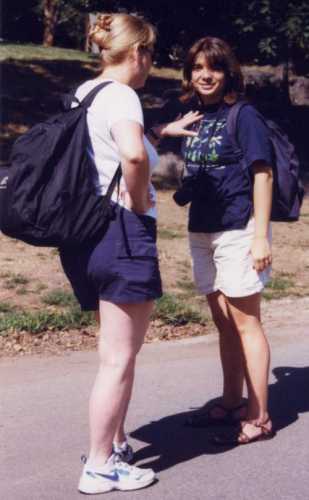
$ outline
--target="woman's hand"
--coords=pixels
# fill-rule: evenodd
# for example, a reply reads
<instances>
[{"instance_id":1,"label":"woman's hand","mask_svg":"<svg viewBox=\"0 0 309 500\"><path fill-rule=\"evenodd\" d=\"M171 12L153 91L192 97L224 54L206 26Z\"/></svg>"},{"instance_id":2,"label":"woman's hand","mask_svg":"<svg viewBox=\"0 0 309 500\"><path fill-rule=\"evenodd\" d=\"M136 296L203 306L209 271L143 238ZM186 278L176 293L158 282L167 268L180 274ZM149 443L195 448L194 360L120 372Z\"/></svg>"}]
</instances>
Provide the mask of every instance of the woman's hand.
<instances>
[{"instance_id":1,"label":"woman's hand","mask_svg":"<svg viewBox=\"0 0 309 500\"><path fill-rule=\"evenodd\" d=\"M197 131L187 130L187 127L200 120L204 115L196 111L190 111L183 116L179 115L175 121L164 124L158 125L152 128L155 133L159 138L168 137L178 137L189 136L194 137L198 135Z\"/></svg>"},{"instance_id":2,"label":"woman's hand","mask_svg":"<svg viewBox=\"0 0 309 500\"><path fill-rule=\"evenodd\" d=\"M266 269L272 262L271 245L266 237L254 237L251 247L251 252L253 260L253 267L256 271L260 272Z\"/></svg>"}]
</instances>

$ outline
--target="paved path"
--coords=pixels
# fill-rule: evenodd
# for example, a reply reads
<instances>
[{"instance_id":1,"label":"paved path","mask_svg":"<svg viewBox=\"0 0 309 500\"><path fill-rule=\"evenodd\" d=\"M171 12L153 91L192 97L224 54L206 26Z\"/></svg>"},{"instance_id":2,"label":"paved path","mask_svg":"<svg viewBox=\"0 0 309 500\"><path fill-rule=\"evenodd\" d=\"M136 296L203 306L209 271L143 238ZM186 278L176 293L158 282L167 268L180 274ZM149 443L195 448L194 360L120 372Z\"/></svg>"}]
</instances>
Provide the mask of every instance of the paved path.
<instances>
[{"instance_id":1,"label":"paved path","mask_svg":"<svg viewBox=\"0 0 309 500\"><path fill-rule=\"evenodd\" d=\"M280 431L274 440L226 450L214 448L208 444L206 431L184 428L182 424L186 413L219 394L221 383L216 336L212 335L202 339L145 345L139 360L136 384L128 424L138 463L152 466L158 473L158 483L146 489L135 492L111 493L105 495L106 499L119 497L123 500L148 499L167 500L308 500L309 493L309 316L307 324L273 331L270 337L272 348L272 373L270 383L270 405ZM81 498L75 487L80 473L79 455L87 450L88 433L87 422L87 400L96 369L97 358L95 353L73 353L59 357L39 358L33 357L3 361L0 366L1 392L0 439L0 497L4 500L73 500Z\"/></svg>"}]
</instances>

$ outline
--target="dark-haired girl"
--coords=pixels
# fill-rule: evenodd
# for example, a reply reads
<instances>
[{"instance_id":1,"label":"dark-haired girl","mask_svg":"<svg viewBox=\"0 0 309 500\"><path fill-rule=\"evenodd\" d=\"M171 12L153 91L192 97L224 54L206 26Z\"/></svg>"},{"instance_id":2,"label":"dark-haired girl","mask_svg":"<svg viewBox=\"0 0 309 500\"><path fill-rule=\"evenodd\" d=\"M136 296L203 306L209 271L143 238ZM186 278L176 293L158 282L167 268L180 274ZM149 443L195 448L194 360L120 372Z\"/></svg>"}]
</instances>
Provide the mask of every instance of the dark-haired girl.
<instances>
[{"instance_id":1,"label":"dark-haired girl","mask_svg":"<svg viewBox=\"0 0 309 500\"><path fill-rule=\"evenodd\" d=\"M269 346L261 324L260 313L261 293L269 278L272 257L271 252L270 217L272 198L272 156L268 129L259 113L249 104L241 108L237 123L237 134L238 152L227 130L227 118L233 103L242 97L244 86L240 67L230 47L220 38L206 37L197 41L190 49L184 67L184 94L178 102L175 114L192 110L202 113L202 119L193 125L197 136L184 139L182 150L186 167L185 182L174 198L180 205L190 201L189 222L189 238L195 281L200 292L206 295L212 316L220 335L220 349L224 383L222 401L205 412L194 415L187 421L188 425L200 427L220 423L239 423L237 430L225 435L217 435L216 442L244 444L274 436L267 407L267 391L270 355ZM169 135L169 127L163 124L152 128L152 136L160 138ZM245 379L248 393L248 405L243 404L243 383Z\"/></svg>"}]
</instances>

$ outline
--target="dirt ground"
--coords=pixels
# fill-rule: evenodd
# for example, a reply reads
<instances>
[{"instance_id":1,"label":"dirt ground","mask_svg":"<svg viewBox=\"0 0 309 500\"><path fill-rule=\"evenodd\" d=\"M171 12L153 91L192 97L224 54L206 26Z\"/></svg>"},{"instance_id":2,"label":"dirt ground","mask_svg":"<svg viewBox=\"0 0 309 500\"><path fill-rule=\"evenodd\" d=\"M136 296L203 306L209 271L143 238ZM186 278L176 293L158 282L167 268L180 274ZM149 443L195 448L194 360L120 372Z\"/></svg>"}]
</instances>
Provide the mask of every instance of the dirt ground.
<instances>
[{"instance_id":1,"label":"dirt ground","mask_svg":"<svg viewBox=\"0 0 309 500\"><path fill-rule=\"evenodd\" d=\"M288 323L292 324L304 321L309 315L309 198L305 198L301 219L296 223L273 223L273 286L267 289L263 303L263 315L266 328ZM56 249L33 247L0 235L0 304L7 304L26 311L55 310L55 306L45 305L42 299L49 292L57 290L71 290L61 268ZM177 207L172 201L172 191L160 191L158 197L159 218L158 223L158 242L164 290L183 300L208 315L204 297L198 295L192 282L191 269L186 233L186 208ZM0 356L10 356L30 354L57 354L68 350L93 349L96 343L96 328L91 326L86 328L61 332L47 331L41 334L33 334L25 332L12 332L8 335L0 335ZM210 319L204 324L193 323L179 326L171 326L155 320L151 325L146 341L151 342L206 334L215 330Z\"/></svg>"},{"instance_id":2,"label":"dirt ground","mask_svg":"<svg viewBox=\"0 0 309 500\"><path fill-rule=\"evenodd\" d=\"M15 56L1 62L1 69L5 76L1 90L2 120L0 135L2 146L0 162L6 163L12 143L19 134L58 109L59 95L75 87L78 82L95 76L98 63L75 60L46 60L41 56L32 61L32 57L20 60ZM178 207L173 203L171 191L159 191L158 243L164 290L185 305L190 305L202 314L206 321L173 326L157 320L153 320L145 341L150 342L206 334L215 330L210 319L204 297L198 295L192 282L191 267L186 234L187 209ZM273 224L273 280L265 292L263 304L264 318L267 328L284 323L301 322L309 313L309 198L304 201L301 220L296 224ZM61 312L61 306L47 305L43 299L51 292L70 291L69 285L61 269L56 249L31 247L15 240L8 239L0 234L0 319L14 306L14 311L51 312ZM89 326L77 330L59 331L50 329L40 334L13 331L0 333L0 356L22 356L28 354L55 354L73 350L94 349L96 342L96 327ZM171 96L179 87L178 75L163 73L161 69L152 74L141 94L145 110L145 119L152 123L163 101ZM307 164L307 150L303 127L309 110L304 106L295 106L291 118L293 140L297 140L303 163Z\"/></svg>"}]
</instances>

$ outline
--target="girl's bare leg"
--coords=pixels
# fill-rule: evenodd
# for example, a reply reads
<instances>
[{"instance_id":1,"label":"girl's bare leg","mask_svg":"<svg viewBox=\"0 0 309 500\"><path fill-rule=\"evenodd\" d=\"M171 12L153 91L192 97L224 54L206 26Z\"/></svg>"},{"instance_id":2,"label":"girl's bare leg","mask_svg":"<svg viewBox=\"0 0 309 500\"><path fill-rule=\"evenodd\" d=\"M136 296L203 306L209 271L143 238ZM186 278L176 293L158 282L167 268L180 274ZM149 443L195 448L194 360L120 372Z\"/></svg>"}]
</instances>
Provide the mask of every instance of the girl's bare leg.
<instances>
[{"instance_id":1,"label":"girl's bare leg","mask_svg":"<svg viewBox=\"0 0 309 500\"><path fill-rule=\"evenodd\" d=\"M251 296L240 298L227 298L228 309L232 319L238 332L243 352L245 367L246 380L248 388L248 407L247 420L258 425L267 422L269 418L267 406L268 394L268 383L270 359L270 352L269 345L263 330L260 319L260 294L258 293ZM245 432L250 435L258 434L262 430L252 425L246 424ZM271 427L270 421L268 426Z\"/></svg>"}]
</instances>

